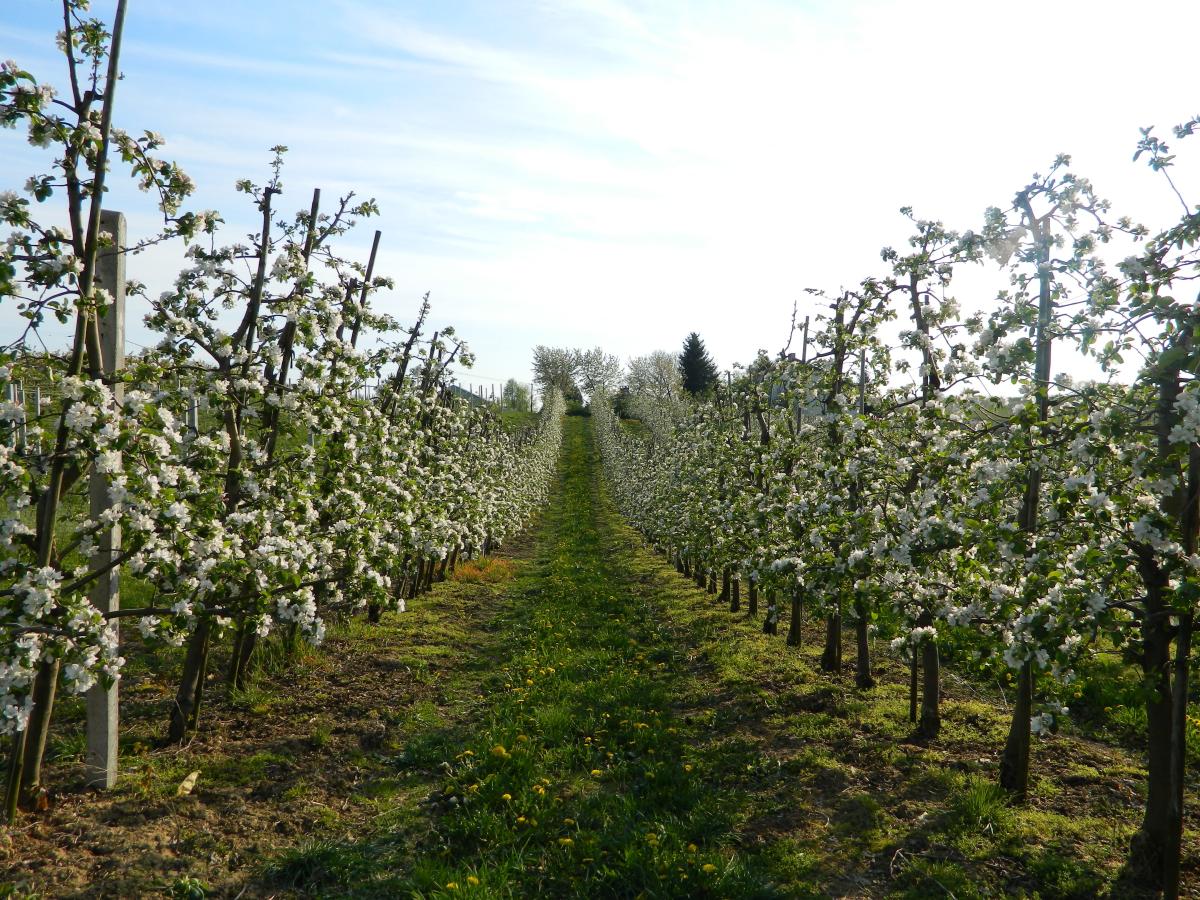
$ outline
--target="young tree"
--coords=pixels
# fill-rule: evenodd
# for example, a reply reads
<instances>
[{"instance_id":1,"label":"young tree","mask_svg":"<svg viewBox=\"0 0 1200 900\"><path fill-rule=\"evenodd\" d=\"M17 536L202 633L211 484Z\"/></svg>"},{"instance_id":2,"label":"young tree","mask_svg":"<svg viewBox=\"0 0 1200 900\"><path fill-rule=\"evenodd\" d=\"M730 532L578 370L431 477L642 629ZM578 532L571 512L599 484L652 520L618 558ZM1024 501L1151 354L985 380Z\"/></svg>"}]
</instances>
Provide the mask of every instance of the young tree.
<instances>
[{"instance_id":1,"label":"young tree","mask_svg":"<svg viewBox=\"0 0 1200 900\"><path fill-rule=\"evenodd\" d=\"M707 351L702 340L696 332L691 332L684 341L683 349L678 359L678 366L684 389L693 395L700 395L706 393L716 384L718 377L717 367Z\"/></svg>"},{"instance_id":2,"label":"young tree","mask_svg":"<svg viewBox=\"0 0 1200 900\"><path fill-rule=\"evenodd\" d=\"M155 521L143 508L147 483L168 483L177 473L156 449L170 446L174 419L159 410L155 398L123 393L119 379L107 373L100 331L112 297L99 283L99 258L112 239L101 235L101 216L106 177L119 155L143 189L157 194L165 230L144 244L197 230L199 217L178 212L192 182L175 165L152 157L162 139L151 131L136 139L113 125L125 2L118 3L112 28L88 16L84 0L63 0L60 42L70 84L62 96L11 61L0 62L0 126L25 125L31 145L54 149L50 172L29 178L25 188L39 205L58 192L66 206L48 217L66 228L38 221L28 200L8 190L0 194L0 222L13 228L0 250L0 300L16 305L29 325L0 348L0 379L9 391L15 365L27 365L58 390L53 413L26 423L24 409L6 403L5 422L22 426L31 440L24 448L12 440L0 460L0 502L7 512L0 526L4 601L0 690L0 733L13 735L4 815L11 824L16 812L18 790L28 798L39 789L41 763L60 676L70 691L82 693L96 681L112 684L121 665L117 633L87 594L112 564L92 568L89 561L104 524L125 528L126 548L118 564L141 543L129 517ZM67 518L71 495L85 498L92 470L121 478L124 496L107 523ZM48 317L75 326L67 354L38 354L39 329Z\"/></svg>"},{"instance_id":3,"label":"young tree","mask_svg":"<svg viewBox=\"0 0 1200 900\"><path fill-rule=\"evenodd\" d=\"M528 387L511 378L506 383L503 389L502 399L505 408L521 410L529 409L530 403L530 396Z\"/></svg>"}]
</instances>

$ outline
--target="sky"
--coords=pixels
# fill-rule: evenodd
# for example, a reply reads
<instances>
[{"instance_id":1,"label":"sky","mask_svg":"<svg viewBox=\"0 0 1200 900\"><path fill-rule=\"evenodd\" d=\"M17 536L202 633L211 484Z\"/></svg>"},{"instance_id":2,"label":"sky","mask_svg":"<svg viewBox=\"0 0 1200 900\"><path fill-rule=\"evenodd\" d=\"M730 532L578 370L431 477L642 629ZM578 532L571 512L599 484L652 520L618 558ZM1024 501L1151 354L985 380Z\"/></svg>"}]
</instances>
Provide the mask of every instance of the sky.
<instances>
[{"instance_id":1,"label":"sky","mask_svg":"<svg viewBox=\"0 0 1200 900\"><path fill-rule=\"evenodd\" d=\"M1141 125L1169 138L1170 127L1200 112L1193 39L1200 30L1200 3L1166 0L1141 8L1125 2L890 0L736 0L513 0L509 2L365 0L130 0L115 123L133 133L152 128L167 137L163 155L179 161L199 186L191 207L221 211L229 243L254 230L255 211L232 187L239 177L265 182L271 145L288 145L281 209L307 208L312 189L376 198L383 214L341 246L365 260L373 227L384 233L377 270L396 282L375 304L406 322L430 291L436 327L452 323L478 356L463 382L529 381L532 346L602 347L624 359L659 349L677 351L688 332L697 331L722 369L785 345L793 307L815 314L805 288L839 289L884 272L879 248L902 245L908 234L900 206L958 229L978 228L988 206L1003 206L1061 151L1122 212L1158 230L1179 217L1178 199L1133 153ZM0 52L50 84L62 83L63 68L54 48L58 4L52 0L0 0ZM14 131L0 131L0 190L17 189L49 160ZM179 247L132 259L129 274L162 291L179 267ZM154 204L115 178L112 202L128 212L133 237L154 229ZM1179 181L1200 197L1200 147L1180 146ZM974 275L957 290L965 306L986 309L995 286ZM93 0L94 15L109 19L115 0ZM0 310L0 330L15 328L11 311ZM130 342L151 340L131 322Z\"/></svg>"}]
</instances>

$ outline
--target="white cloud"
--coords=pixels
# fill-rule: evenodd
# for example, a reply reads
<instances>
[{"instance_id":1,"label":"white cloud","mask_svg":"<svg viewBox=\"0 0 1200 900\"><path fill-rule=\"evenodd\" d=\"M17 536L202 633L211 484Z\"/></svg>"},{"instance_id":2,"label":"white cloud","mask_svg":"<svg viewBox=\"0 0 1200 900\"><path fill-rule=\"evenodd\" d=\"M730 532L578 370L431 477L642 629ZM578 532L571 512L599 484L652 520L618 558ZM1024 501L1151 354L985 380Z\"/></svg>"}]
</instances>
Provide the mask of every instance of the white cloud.
<instances>
[{"instance_id":1,"label":"white cloud","mask_svg":"<svg viewBox=\"0 0 1200 900\"><path fill-rule=\"evenodd\" d=\"M252 227L248 208L229 193L234 177L263 175L269 145L289 144L285 204L300 208L312 186L376 196L383 208L384 270L399 280L392 306L400 315L431 289L437 311L479 349L482 371L524 374L533 343L605 345L621 357L677 346L688 331L698 330L723 365L783 344L792 304L809 285L836 289L881 271L878 249L906 239L901 204L960 228L976 226L987 205L1002 205L1058 152L1067 151L1117 208L1160 225L1176 215L1177 203L1143 166L1129 162L1140 125L1168 126L1194 112L1191 38L1200 30L1200 6L1174 0L1142 16L1123 3L1017 0L1004 4L871 0L833 5L770 2L530 0L516 4L423 10L411 4L342 3L279 23L279 36L248 55L236 21L210 8L196 20L156 3L156 28L131 39L120 119L163 130L204 191L200 206L218 206L242 231ZM188 44L190 31L203 26L204 46ZM987 303L986 288L974 287L973 302ZM1181 167L1185 188L1200 181ZM266 29L265 12L246 27Z\"/></svg>"}]
</instances>

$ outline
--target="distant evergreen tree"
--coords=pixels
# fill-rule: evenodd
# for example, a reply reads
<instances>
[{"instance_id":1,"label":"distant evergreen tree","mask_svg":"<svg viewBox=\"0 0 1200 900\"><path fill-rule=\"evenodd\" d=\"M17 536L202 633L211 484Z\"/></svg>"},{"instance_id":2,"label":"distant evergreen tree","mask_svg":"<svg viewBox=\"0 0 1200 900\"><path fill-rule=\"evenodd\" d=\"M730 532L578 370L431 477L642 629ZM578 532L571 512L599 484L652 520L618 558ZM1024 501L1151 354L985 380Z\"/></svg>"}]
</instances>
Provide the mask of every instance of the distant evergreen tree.
<instances>
[{"instance_id":1,"label":"distant evergreen tree","mask_svg":"<svg viewBox=\"0 0 1200 900\"><path fill-rule=\"evenodd\" d=\"M682 351L678 359L678 365L684 389L694 395L706 393L715 385L718 379L718 371L714 362L707 352L703 342L697 333L693 332L685 339Z\"/></svg>"},{"instance_id":2,"label":"distant evergreen tree","mask_svg":"<svg viewBox=\"0 0 1200 900\"><path fill-rule=\"evenodd\" d=\"M626 419L633 417L630 405L632 398L632 393L628 386L621 386L613 396L612 403L614 412L619 418Z\"/></svg>"}]
</instances>

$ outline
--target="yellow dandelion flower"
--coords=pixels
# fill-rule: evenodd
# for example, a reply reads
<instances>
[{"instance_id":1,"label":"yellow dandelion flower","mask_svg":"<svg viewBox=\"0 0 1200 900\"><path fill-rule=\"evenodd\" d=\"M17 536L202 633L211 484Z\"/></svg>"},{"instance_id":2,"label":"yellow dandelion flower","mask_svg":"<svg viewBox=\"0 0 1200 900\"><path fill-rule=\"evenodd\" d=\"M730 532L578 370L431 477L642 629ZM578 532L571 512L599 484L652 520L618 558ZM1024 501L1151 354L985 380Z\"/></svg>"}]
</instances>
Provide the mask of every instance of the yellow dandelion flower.
<instances>
[{"instance_id":1,"label":"yellow dandelion flower","mask_svg":"<svg viewBox=\"0 0 1200 900\"><path fill-rule=\"evenodd\" d=\"M502 745L496 745L490 751L492 755L498 758L508 758L510 754L506 748Z\"/></svg>"},{"instance_id":2,"label":"yellow dandelion flower","mask_svg":"<svg viewBox=\"0 0 1200 900\"><path fill-rule=\"evenodd\" d=\"M706 873L712 873L716 871L716 866L710 863L706 863L700 868Z\"/></svg>"},{"instance_id":3,"label":"yellow dandelion flower","mask_svg":"<svg viewBox=\"0 0 1200 900\"><path fill-rule=\"evenodd\" d=\"M558 844L565 846L569 846L573 844L573 839L569 837L563 837L558 839Z\"/></svg>"},{"instance_id":4,"label":"yellow dandelion flower","mask_svg":"<svg viewBox=\"0 0 1200 900\"><path fill-rule=\"evenodd\" d=\"M576 824L576 821L572 818L564 818L563 822L565 825L572 826Z\"/></svg>"},{"instance_id":5,"label":"yellow dandelion flower","mask_svg":"<svg viewBox=\"0 0 1200 900\"><path fill-rule=\"evenodd\" d=\"M598 776L602 775L602 771L598 769L593 769L590 774L593 776Z\"/></svg>"},{"instance_id":6,"label":"yellow dandelion flower","mask_svg":"<svg viewBox=\"0 0 1200 900\"><path fill-rule=\"evenodd\" d=\"M472 875L466 879L468 884L472 886L478 886L480 883L480 879Z\"/></svg>"},{"instance_id":7,"label":"yellow dandelion flower","mask_svg":"<svg viewBox=\"0 0 1200 900\"><path fill-rule=\"evenodd\" d=\"M689 843L687 847L688 852L692 853L696 853L699 849L695 843Z\"/></svg>"},{"instance_id":8,"label":"yellow dandelion flower","mask_svg":"<svg viewBox=\"0 0 1200 900\"><path fill-rule=\"evenodd\" d=\"M457 882L453 882L446 883L446 888L450 890L457 890L459 886Z\"/></svg>"},{"instance_id":9,"label":"yellow dandelion flower","mask_svg":"<svg viewBox=\"0 0 1200 900\"><path fill-rule=\"evenodd\" d=\"M683 768L686 772L690 772L692 771L694 767L692 764L688 763L689 764L685 764Z\"/></svg>"},{"instance_id":10,"label":"yellow dandelion flower","mask_svg":"<svg viewBox=\"0 0 1200 900\"><path fill-rule=\"evenodd\" d=\"M512 795L506 792L500 796L502 800L507 802L512 800Z\"/></svg>"}]
</instances>

